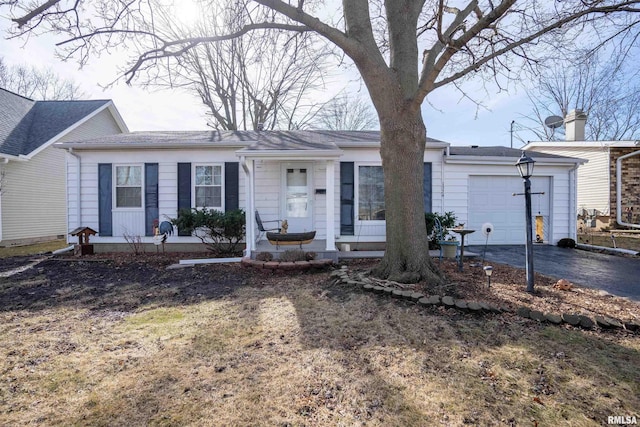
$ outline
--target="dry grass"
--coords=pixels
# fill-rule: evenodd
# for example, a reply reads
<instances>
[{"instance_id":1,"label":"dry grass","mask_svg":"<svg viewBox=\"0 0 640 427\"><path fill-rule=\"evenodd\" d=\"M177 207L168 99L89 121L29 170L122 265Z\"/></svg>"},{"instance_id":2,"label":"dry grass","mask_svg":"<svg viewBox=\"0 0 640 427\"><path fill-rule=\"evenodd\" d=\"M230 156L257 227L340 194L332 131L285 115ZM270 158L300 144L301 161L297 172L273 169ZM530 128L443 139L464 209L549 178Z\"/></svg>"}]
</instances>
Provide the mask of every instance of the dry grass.
<instances>
[{"instance_id":1,"label":"dry grass","mask_svg":"<svg viewBox=\"0 0 640 427\"><path fill-rule=\"evenodd\" d=\"M3 258L19 256L25 256L51 252L69 246L64 239L47 242L22 246L0 247L0 258Z\"/></svg>"},{"instance_id":2,"label":"dry grass","mask_svg":"<svg viewBox=\"0 0 640 427\"><path fill-rule=\"evenodd\" d=\"M640 415L640 336L623 332L605 333L542 325L507 315L477 316L439 309L425 309L408 303L382 298L340 285L331 285L325 272L294 277L252 274L234 292L182 304L156 302L127 311L113 311L67 302L44 308L0 310L0 425L143 425L180 426L184 425L367 426L494 425L585 426L606 424L607 415ZM14 277L14 283L0 280L0 293L16 286L21 277ZM201 274L235 266L196 266ZM148 285L150 294L163 284ZM128 298L123 285L121 298ZM52 280L41 286L56 286Z\"/></svg>"}]
</instances>

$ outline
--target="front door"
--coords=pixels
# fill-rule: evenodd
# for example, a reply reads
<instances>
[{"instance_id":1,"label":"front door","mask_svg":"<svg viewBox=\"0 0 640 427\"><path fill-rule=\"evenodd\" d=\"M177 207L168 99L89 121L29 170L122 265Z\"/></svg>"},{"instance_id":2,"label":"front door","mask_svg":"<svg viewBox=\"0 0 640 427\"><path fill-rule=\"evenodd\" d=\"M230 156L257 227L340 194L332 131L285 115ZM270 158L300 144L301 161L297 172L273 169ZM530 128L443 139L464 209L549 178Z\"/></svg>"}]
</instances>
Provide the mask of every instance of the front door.
<instances>
[{"instance_id":1,"label":"front door","mask_svg":"<svg viewBox=\"0 0 640 427\"><path fill-rule=\"evenodd\" d=\"M282 168L283 196L282 198L283 202L281 218L287 220L289 225L288 232L293 232L313 231L313 203L312 182L313 184L312 163L283 163Z\"/></svg>"}]
</instances>

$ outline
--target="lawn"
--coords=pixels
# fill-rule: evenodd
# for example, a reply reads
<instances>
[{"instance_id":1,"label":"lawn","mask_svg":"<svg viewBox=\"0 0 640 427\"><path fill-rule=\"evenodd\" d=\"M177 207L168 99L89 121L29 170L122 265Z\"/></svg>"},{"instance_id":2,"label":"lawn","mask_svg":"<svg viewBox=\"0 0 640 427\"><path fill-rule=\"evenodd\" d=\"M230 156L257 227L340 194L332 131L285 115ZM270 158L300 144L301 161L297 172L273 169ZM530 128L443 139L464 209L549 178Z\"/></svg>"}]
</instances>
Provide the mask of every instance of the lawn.
<instances>
[{"instance_id":1,"label":"lawn","mask_svg":"<svg viewBox=\"0 0 640 427\"><path fill-rule=\"evenodd\" d=\"M266 274L231 265L200 266L175 270L164 270L165 262L125 262L90 258L86 260L48 260L24 272L0 280L0 370L0 425L128 426L238 425L297 426L420 426L441 425L596 426L606 424L608 415L640 416L640 335L624 331L612 332L541 324L509 314L477 315L385 298L331 280L328 271L298 275Z\"/></svg>"}]
</instances>

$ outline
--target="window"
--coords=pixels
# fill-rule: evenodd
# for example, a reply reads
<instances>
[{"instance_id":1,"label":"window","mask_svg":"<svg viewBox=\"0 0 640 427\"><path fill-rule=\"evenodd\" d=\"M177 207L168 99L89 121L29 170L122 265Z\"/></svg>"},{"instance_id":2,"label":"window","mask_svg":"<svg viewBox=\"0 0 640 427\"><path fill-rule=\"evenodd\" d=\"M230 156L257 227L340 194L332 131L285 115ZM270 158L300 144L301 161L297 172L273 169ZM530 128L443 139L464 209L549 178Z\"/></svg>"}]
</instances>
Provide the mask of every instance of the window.
<instances>
[{"instance_id":1,"label":"window","mask_svg":"<svg viewBox=\"0 0 640 427\"><path fill-rule=\"evenodd\" d=\"M116 178L116 186L115 190L116 200L116 208L138 208L142 207L142 166L115 166Z\"/></svg>"},{"instance_id":2,"label":"window","mask_svg":"<svg viewBox=\"0 0 640 427\"><path fill-rule=\"evenodd\" d=\"M222 165L195 165L195 178L194 182L195 188L195 206L200 208L204 207L209 208L222 209Z\"/></svg>"},{"instance_id":3,"label":"window","mask_svg":"<svg viewBox=\"0 0 640 427\"><path fill-rule=\"evenodd\" d=\"M359 166L358 171L358 220L385 220L384 191L384 180L382 166Z\"/></svg>"}]
</instances>

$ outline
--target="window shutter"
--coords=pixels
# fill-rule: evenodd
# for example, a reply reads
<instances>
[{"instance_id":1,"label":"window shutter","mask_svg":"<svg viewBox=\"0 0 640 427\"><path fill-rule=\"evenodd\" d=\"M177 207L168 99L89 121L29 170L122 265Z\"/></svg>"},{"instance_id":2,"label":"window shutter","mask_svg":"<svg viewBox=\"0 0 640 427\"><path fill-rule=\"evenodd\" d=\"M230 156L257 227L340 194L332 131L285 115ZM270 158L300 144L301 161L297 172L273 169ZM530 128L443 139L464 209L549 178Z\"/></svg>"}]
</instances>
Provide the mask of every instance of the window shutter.
<instances>
[{"instance_id":1,"label":"window shutter","mask_svg":"<svg viewBox=\"0 0 640 427\"><path fill-rule=\"evenodd\" d=\"M191 163L178 163L177 189L178 197L177 203L178 215L182 209L191 210ZM191 233L178 229L178 236L189 236Z\"/></svg>"},{"instance_id":2,"label":"window shutter","mask_svg":"<svg viewBox=\"0 0 640 427\"><path fill-rule=\"evenodd\" d=\"M426 214L432 212L432 163L424 163L423 191L424 209Z\"/></svg>"},{"instance_id":3,"label":"window shutter","mask_svg":"<svg viewBox=\"0 0 640 427\"><path fill-rule=\"evenodd\" d=\"M112 236L112 164L98 164L98 182L99 204L99 236Z\"/></svg>"},{"instance_id":4,"label":"window shutter","mask_svg":"<svg viewBox=\"0 0 640 427\"><path fill-rule=\"evenodd\" d=\"M230 211L239 209L239 162L225 162L225 211Z\"/></svg>"},{"instance_id":5,"label":"window shutter","mask_svg":"<svg viewBox=\"0 0 640 427\"><path fill-rule=\"evenodd\" d=\"M340 162L340 231L342 235L354 235L354 187L355 183L354 178L354 162Z\"/></svg>"},{"instance_id":6,"label":"window shutter","mask_svg":"<svg viewBox=\"0 0 640 427\"><path fill-rule=\"evenodd\" d=\"M154 232L153 228L154 220L159 219L158 188L158 163L145 163L145 230L147 236L153 236Z\"/></svg>"}]
</instances>

